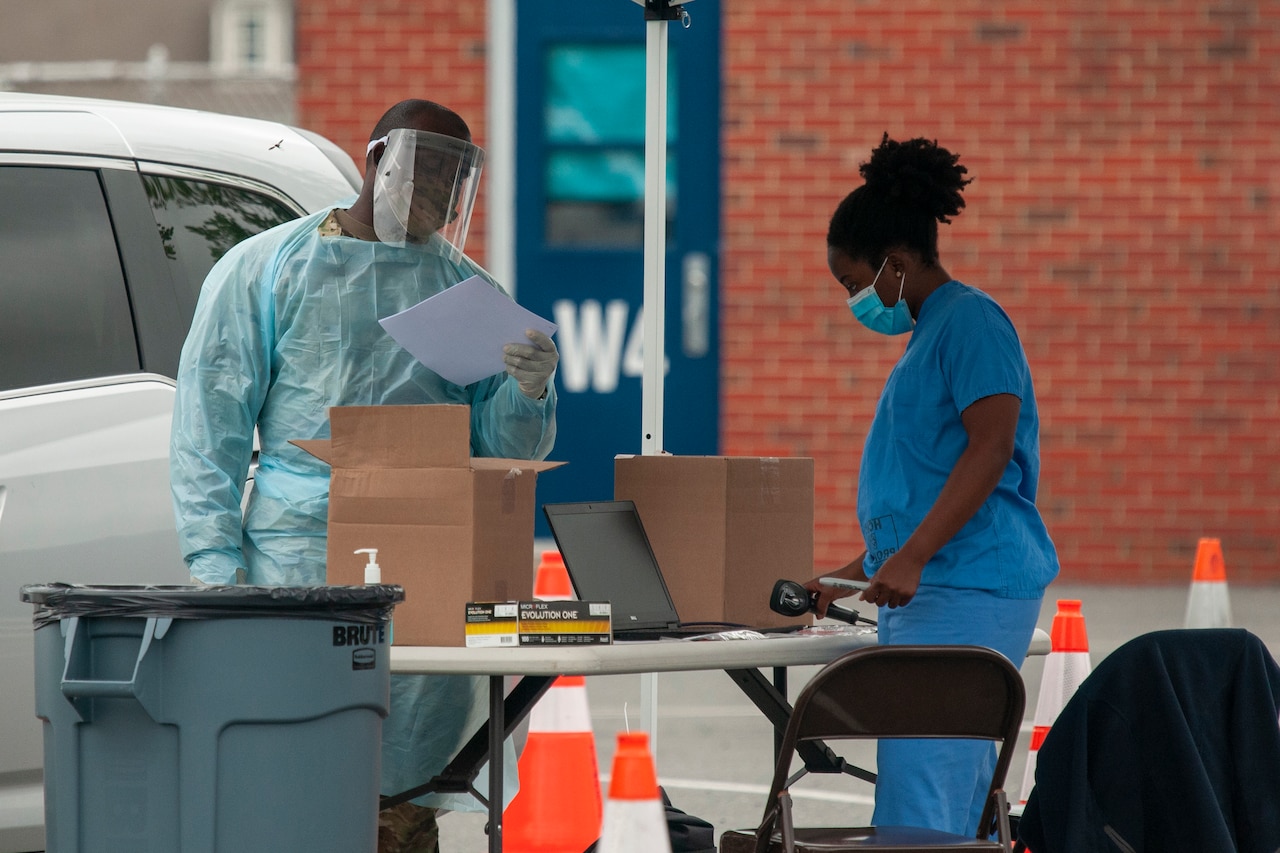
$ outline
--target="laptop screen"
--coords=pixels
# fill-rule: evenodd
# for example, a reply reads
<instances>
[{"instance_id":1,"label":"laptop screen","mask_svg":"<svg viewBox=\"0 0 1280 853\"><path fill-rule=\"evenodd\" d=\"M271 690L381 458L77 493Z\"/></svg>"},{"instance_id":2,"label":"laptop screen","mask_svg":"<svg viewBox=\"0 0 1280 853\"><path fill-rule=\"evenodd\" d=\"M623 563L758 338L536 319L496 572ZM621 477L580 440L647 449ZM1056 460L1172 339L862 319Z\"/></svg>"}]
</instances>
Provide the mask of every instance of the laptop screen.
<instances>
[{"instance_id":1,"label":"laptop screen","mask_svg":"<svg viewBox=\"0 0 1280 853\"><path fill-rule=\"evenodd\" d=\"M579 599L589 601L610 601L614 632L635 628L653 629L675 627L679 620L633 501L600 501L595 502L544 504L543 509Z\"/></svg>"}]
</instances>

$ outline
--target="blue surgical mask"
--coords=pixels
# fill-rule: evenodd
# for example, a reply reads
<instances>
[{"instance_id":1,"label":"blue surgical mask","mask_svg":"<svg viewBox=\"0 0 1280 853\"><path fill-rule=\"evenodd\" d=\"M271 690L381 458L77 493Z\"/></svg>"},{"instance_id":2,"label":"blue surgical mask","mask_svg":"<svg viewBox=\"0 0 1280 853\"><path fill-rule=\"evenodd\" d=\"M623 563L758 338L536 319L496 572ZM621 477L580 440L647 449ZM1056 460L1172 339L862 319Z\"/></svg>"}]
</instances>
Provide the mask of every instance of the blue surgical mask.
<instances>
[{"instance_id":1,"label":"blue surgical mask","mask_svg":"<svg viewBox=\"0 0 1280 853\"><path fill-rule=\"evenodd\" d=\"M856 319L867 328L875 332L887 335L899 335L910 331L914 328L915 322L905 301L902 297L905 285L905 275L902 280L898 299L892 308L886 307L875 289L875 285L887 262L887 257L873 280L872 284L848 299L847 303Z\"/></svg>"}]
</instances>

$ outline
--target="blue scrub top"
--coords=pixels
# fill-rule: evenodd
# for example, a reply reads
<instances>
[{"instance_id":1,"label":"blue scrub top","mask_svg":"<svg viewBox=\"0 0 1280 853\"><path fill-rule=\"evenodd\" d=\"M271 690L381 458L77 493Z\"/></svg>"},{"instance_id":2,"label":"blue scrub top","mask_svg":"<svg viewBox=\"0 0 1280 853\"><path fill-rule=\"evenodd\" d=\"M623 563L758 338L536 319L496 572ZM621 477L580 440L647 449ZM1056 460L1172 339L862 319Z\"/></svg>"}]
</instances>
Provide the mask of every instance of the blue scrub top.
<instances>
[{"instance_id":1,"label":"blue scrub top","mask_svg":"<svg viewBox=\"0 0 1280 853\"><path fill-rule=\"evenodd\" d=\"M1013 454L996 489L970 521L925 565L920 584L986 590L1005 598L1039 598L1059 570L1057 554L1035 504L1039 472L1039 421L1029 365L1011 320L991 296L953 280L935 290L922 305L905 352L888 377L864 446L859 478L858 515L867 551L863 566L868 577L909 538L934 503L968 441L960 413L979 399L996 394L1013 394L1022 401Z\"/></svg>"}]
</instances>

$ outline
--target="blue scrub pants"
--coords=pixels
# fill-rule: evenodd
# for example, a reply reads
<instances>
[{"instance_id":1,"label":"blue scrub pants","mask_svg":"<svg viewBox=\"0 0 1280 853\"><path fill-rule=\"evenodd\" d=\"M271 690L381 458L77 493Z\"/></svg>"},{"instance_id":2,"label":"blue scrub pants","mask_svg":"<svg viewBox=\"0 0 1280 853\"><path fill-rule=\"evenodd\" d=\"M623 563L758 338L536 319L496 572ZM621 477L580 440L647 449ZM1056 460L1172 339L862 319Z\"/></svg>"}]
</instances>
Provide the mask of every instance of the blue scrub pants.
<instances>
[{"instance_id":1,"label":"blue scrub pants","mask_svg":"<svg viewBox=\"0 0 1280 853\"><path fill-rule=\"evenodd\" d=\"M919 826L975 837L996 757L995 744L981 740L887 739L878 742L874 824ZM1027 652L1043 600L1005 599L985 591L921 585L914 599L904 607L892 609L881 607L878 612L879 644L916 644L977 645L995 649L1019 667Z\"/></svg>"}]
</instances>

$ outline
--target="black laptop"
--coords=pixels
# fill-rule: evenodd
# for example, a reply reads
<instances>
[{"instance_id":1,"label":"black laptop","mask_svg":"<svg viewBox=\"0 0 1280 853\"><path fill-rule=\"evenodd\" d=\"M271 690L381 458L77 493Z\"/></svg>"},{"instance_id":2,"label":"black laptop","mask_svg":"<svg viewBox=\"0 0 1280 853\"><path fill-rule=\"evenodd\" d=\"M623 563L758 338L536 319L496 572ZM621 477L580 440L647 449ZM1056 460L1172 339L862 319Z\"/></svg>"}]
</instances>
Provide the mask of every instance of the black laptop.
<instances>
[{"instance_id":1,"label":"black laptop","mask_svg":"<svg viewBox=\"0 0 1280 853\"><path fill-rule=\"evenodd\" d=\"M649 640L670 637L689 637L749 627L724 623L685 623L680 620L634 503L630 500L544 504L543 509L579 601L609 601L611 606L614 640ZM753 629L772 633L787 632L803 626L785 628Z\"/></svg>"}]
</instances>

